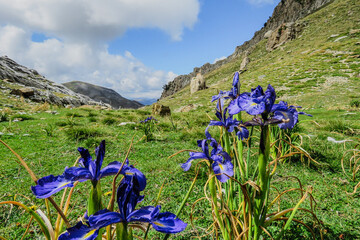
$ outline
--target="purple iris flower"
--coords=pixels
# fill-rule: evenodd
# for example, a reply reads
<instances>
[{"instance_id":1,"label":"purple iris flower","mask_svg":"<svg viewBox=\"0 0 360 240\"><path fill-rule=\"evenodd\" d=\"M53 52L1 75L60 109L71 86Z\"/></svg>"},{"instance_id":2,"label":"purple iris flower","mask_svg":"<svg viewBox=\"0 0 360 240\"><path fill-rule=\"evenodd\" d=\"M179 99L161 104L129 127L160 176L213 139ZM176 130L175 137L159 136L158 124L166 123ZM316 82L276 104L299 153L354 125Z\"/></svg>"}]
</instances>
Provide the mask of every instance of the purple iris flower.
<instances>
[{"instance_id":1,"label":"purple iris flower","mask_svg":"<svg viewBox=\"0 0 360 240\"><path fill-rule=\"evenodd\" d=\"M277 104L274 104L271 110L272 114L273 114L272 118L275 119L282 120L283 122L278 124L278 126L282 129L291 129L295 126L298 121L298 114L302 114L305 115L313 117L312 116L312 115L304 113L305 112L297 112L296 108L302 108L299 106L295 106L297 107L290 105L290 106L285 102L281 101Z\"/></svg>"},{"instance_id":2,"label":"purple iris flower","mask_svg":"<svg viewBox=\"0 0 360 240\"><path fill-rule=\"evenodd\" d=\"M239 92L239 72L237 72L234 74L232 88L230 91L220 91L218 95L216 95L212 96L212 98L211 102L214 102L215 100L222 99L235 99L237 96Z\"/></svg>"},{"instance_id":3,"label":"purple iris flower","mask_svg":"<svg viewBox=\"0 0 360 240\"><path fill-rule=\"evenodd\" d=\"M58 238L61 240L67 240L84 239L91 240L97 237L99 229L115 223L123 222L127 223L132 222L144 222L151 223L154 229L163 233L177 233L183 231L186 227L188 225L178 218L177 218L175 214L168 212L160 213L161 206L151 206L143 207L137 210L135 210L136 205L143 200L143 196L140 193L140 185L136 177L132 176L132 177L124 179L120 184L117 191L117 201L119 208L119 212L112 212L106 209L101 210L87 218L85 223L81 222L77 223L75 226L70 228Z\"/></svg>"},{"instance_id":4,"label":"purple iris flower","mask_svg":"<svg viewBox=\"0 0 360 240\"><path fill-rule=\"evenodd\" d=\"M218 110L215 114L220 121L211 120L209 124L209 126L222 126L227 129L228 132L233 132L235 127L237 127L240 123L241 122L235 119L231 116L227 118L226 119L227 109L226 107L223 113L223 114L219 111Z\"/></svg>"},{"instance_id":5,"label":"purple iris flower","mask_svg":"<svg viewBox=\"0 0 360 240\"><path fill-rule=\"evenodd\" d=\"M249 136L249 131L242 123L241 121L241 123L238 127L238 130L236 134L237 135L239 140L243 140L248 138Z\"/></svg>"},{"instance_id":6,"label":"purple iris flower","mask_svg":"<svg viewBox=\"0 0 360 240\"><path fill-rule=\"evenodd\" d=\"M95 150L96 158L94 161L86 148L78 147L81 157L79 160L80 167L74 167L66 168L62 175L54 176L53 174L39 179L36 186L32 186L31 188L34 194L38 198L47 198L66 187L73 187L76 181L83 182L91 179L93 186L96 186L97 182L103 177L117 174L123 163L116 161L112 162L102 169L101 168L105 153L105 141L103 140ZM146 184L146 178L141 172L129 164L127 160L120 173L127 177L134 175L137 177L142 189L144 189Z\"/></svg>"},{"instance_id":7,"label":"purple iris flower","mask_svg":"<svg viewBox=\"0 0 360 240\"><path fill-rule=\"evenodd\" d=\"M139 122L142 123L146 123L152 120L154 121L158 121L158 120L151 116L149 117L148 117L144 120Z\"/></svg>"},{"instance_id":8,"label":"purple iris flower","mask_svg":"<svg viewBox=\"0 0 360 240\"><path fill-rule=\"evenodd\" d=\"M198 140L198 146L202 148L202 152L189 152L190 158L186 162L181 165L184 171L188 171L191 166L191 162L196 159L207 159L212 165L213 170L216 175L217 179L221 182L225 182L229 179L228 175L229 176L233 176L233 165L231 162L231 158L228 153L224 151L220 144L218 144L216 140L211 137L210 133L206 129L206 135L207 139ZM209 143L212 148L211 152L209 152Z\"/></svg>"},{"instance_id":9,"label":"purple iris flower","mask_svg":"<svg viewBox=\"0 0 360 240\"><path fill-rule=\"evenodd\" d=\"M239 72L235 72L233 79L233 85L232 83L233 88L230 90L234 93L232 95L236 97L239 93Z\"/></svg>"},{"instance_id":10,"label":"purple iris flower","mask_svg":"<svg viewBox=\"0 0 360 240\"><path fill-rule=\"evenodd\" d=\"M258 86L249 93L247 92L240 94L240 96L230 102L229 107L229 114L234 115L241 111L245 111L251 115L256 115L261 114L265 112L270 112L273 105L275 101L276 95L274 88L269 84L264 94L264 92L261 86Z\"/></svg>"}]
</instances>

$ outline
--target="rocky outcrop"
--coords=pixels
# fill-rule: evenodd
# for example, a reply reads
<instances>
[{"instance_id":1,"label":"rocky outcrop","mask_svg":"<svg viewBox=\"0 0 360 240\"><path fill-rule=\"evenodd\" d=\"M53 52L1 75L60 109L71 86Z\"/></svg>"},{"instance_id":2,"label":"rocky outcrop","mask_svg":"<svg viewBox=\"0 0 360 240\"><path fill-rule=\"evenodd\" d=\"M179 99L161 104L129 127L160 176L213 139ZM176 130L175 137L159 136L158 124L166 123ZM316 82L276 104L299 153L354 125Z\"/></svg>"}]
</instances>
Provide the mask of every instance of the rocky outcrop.
<instances>
[{"instance_id":1,"label":"rocky outcrop","mask_svg":"<svg viewBox=\"0 0 360 240\"><path fill-rule=\"evenodd\" d=\"M288 41L295 39L301 32L305 26L307 24L303 23L297 23L291 22L289 23L284 23L282 24L277 28L269 34L268 40L266 46L267 51L271 51L286 43Z\"/></svg>"},{"instance_id":2,"label":"rocky outcrop","mask_svg":"<svg viewBox=\"0 0 360 240\"><path fill-rule=\"evenodd\" d=\"M155 103L154 105L153 103L152 114L155 115L163 116L167 116L171 115L171 111L169 106L162 105L157 103Z\"/></svg>"},{"instance_id":3,"label":"rocky outcrop","mask_svg":"<svg viewBox=\"0 0 360 240\"><path fill-rule=\"evenodd\" d=\"M73 106L88 105L98 105L109 106L109 105L94 101L94 100L86 96L76 93L62 85L51 81L40 75L36 70L30 69L18 64L14 61L6 56L0 57L0 83L2 86L3 91L7 91L11 94L21 96L29 99L35 102L45 102L56 105L65 106L69 105Z\"/></svg>"},{"instance_id":4,"label":"rocky outcrop","mask_svg":"<svg viewBox=\"0 0 360 240\"><path fill-rule=\"evenodd\" d=\"M73 82L63 83L63 85L77 93L79 93L89 97L99 102L106 103L110 105L115 109L124 108L130 108L135 109L139 108L144 105L136 101L130 100L123 97L115 91L111 89L91 84L85 82L77 81L71 81Z\"/></svg>"},{"instance_id":5,"label":"rocky outcrop","mask_svg":"<svg viewBox=\"0 0 360 240\"><path fill-rule=\"evenodd\" d=\"M196 77L191 80L190 87L190 93L192 94L198 91L206 89L206 83L204 78L199 72Z\"/></svg>"},{"instance_id":6,"label":"rocky outcrop","mask_svg":"<svg viewBox=\"0 0 360 240\"><path fill-rule=\"evenodd\" d=\"M164 98L171 95L189 85L191 79L196 76L197 73L205 74L216 69L229 62L243 55L246 51L251 52L251 50L255 45L266 37L269 38L272 33L282 24L294 22L316 11L334 0L282 0L275 8L271 17L264 23L264 27L255 33L252 39L243 43L241 46L237 46L233 54L228 57L213 64L207 63L199 68L194 68L193 72L186 75L181 75L175 78L175 79L164 86L161 98Z\"/></svg>"}]
</instances>

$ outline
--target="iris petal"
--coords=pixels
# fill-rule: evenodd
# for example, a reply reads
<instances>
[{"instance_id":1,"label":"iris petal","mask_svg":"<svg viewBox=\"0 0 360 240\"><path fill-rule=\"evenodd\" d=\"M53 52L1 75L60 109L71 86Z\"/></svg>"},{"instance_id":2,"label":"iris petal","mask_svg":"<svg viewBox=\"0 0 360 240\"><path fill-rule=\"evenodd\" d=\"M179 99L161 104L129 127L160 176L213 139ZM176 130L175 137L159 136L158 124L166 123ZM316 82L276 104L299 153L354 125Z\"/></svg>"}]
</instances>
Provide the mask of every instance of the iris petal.
<instances>
[{"instance_id":1,"label":"iris petal","mask_svg":"<svg viewBox=\"0 0 360 240\"><path fill-rule=\"evenodd\" d=\"M84 181L92 179L92 177L91 173L88 169L79 167L69 167L71 168L66 168L63 174L65 178L74 182L77 181Z\"/></svg>"},{"instance_id":2,"label":"iris petal","mask_svg":"<svg viewBox=\"0 0 360 240\"><path fill-rule=\"evenodd\" d=\"M120 213L114 212L112 212L106 209L103 209L90 216L88 220L89 224L92 228L101 229L99 228L105 227L111 224L117 223L123 221L125 221L122 217Z\"/></svg>"},{"instance_id":3,"label":"iris petal","mask_svg":"<svg viewBox=\"0 0 360 240\"><path fill-rule=\"evenodd\" d=\"M105 154L105 140L102 140L100 144L96 149L95 151L96 155L95 166L96 164L96 169L94 177L95 178L97 179L100 174L100 169L101 171L102 164Z\"/></svg>"},{"instance_id":4,"label":"iris petal","mask_svg":"<svg viewBox=\"0 0 360 240\"><path fill-rule=\"evenodd\" d=\"M236 133L239 139L243 140L248 138L249 136L249 130L245 127L240 126L238 129L240 130Z\"/></svg>"},{"instance_id":5,"label":"iris petal","mask_svg":"<svg viewBox=\"0 0 360 240\"><path fill-rule=\"evenodd\" d=\"M232 115L238 114L240 112L244 110L239 106L239 98L235 98L237 99L232 100L229 105L228 108L229 114Z\"/></svg>"},{"instance_id":6,"label":"iris petal","mask_svg":"<svg viewBox=\"0 0 360 240\"><path fill-rule=\"evenodd\" d=\"M181 165L181 166L184 171L188 171L189 170L191 166L191 162L195 159L207 159L207 157L204 153L200 152L191 152L189 153L190 157L186 162Z\"/></svg>"},{"instance_id":7,"label":"iris petal","mask_svg":"<svg viewBox=\"0 0 360 240\"><path fill-rule=\"evenodd\" d=\"M146 207L143 207L139 209L132 212L128 217L128 222L136 221L143 222L151 222L152 216L157 216L160 210L159 207L149 206Z\"/></svg>"},{"instance_id":8,"label":"iris petal","mask_svg":"<svg viewBox=\"0 0 360 240\"><path fill-rule=\"evenodd\" d=\"M31 186L31 189L36 197L39 198L47 198L63 189L63 188L68 187L73 187L73 181L68 179L67 179L62 175L56 176L50 175L39 179L36 186Z\"/></svg>"},{"instance_id":9,"label":"iris petal","mask_svg":"<svg viewBox=\"0 0 360 240\"><path fill-rule=\"evenodd\" d=\"M98 236L99 230L97 229L95 229L86 225L81 222L78 222L75 226L68 229L67 228L67 232L64 233L59 236L58 240L93 240Z\"/></svg>"},{"instance_id":10,"label":"iris petal","mask_svg":"<svg viewBox=\"0 0 360 240\"><path fill-rule=\"evenodd\" d=\"M108 165L101 170L99 175L99 179L104 177L107 176L113 175L117 174L117 173L121 167L122 163L117 161L115 161L108 164Z\"/></svg>"},{"instance_id":11,"label":"iris petal","mask_svg":"<svg viewBox=\"0 0 360 240\"><path fill-rule=\"evenodd\" d=\"M165 213L160 213L156 218L152 219L152 225L154 229L160 232L165 233L177 233L183 231L186 227L188 225L178 218L176 218L176 215L172 213L168 212L163 212Z\"/></svg>"},{"instance_id":12,"label":"iris petal","mask_svg":"<svg viewBox=\"0 0 360 240\"><path fill-rule=\"evenodd\" d=\"M233 176L233 164L229 161L225 160L224 162L216 161L212 164L212 167L215 174L219 174L221 175L216 175L217 179L221 182L225 182L230 178L228 176L232 176ZM227 174L228 175L227 177L225 174Z\"/></svg>"}]
</instances>

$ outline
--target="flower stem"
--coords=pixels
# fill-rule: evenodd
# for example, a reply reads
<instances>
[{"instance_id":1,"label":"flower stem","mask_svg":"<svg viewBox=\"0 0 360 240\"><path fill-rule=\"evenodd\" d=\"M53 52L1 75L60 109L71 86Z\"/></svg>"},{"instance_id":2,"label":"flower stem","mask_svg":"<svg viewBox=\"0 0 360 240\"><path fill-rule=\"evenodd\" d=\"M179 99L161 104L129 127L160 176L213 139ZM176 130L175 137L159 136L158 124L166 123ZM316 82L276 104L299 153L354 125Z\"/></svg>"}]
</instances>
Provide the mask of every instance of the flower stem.
<instances>
[{"instance_id":1,"label":"flower stem","mask_svg":"<svg viewBox=\"0 0 360 240\"><path fill-rule=\"evenodd\" d=\"M266 205L268 193L269 181L269 174L267 170L268 161L269 157L270 147L269 126L267 125L261 127L261 131L260 142L258 162L259 176L258 180L260 188L260 192L256 193L255 200L255 209L254 213L255 217L254 222L255 220L254 231L254 238L255 240L259 239L261 231L260 227L263 223L265 218L266 209Z\"/></svg>"}]
</instances>

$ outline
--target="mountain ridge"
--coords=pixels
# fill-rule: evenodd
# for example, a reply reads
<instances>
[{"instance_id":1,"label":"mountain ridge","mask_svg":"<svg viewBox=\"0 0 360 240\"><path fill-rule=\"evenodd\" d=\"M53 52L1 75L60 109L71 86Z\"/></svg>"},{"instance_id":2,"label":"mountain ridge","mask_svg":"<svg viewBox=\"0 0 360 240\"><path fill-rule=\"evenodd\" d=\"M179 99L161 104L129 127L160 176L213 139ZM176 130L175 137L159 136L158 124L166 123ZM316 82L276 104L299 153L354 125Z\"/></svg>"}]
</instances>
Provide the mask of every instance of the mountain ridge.
<instances>
[{"instance_id":1,"label":"mountain ridge","mask_svg":"<svg viewBox=\"0 0 360 240\"><path fill-rule=\"evenodd\" d=\"M200 67L195 67L192 73L183 75L179 75L167 84L163 86L163 90L160 99L170 96L179 91L190 84L191 79L199 73L203 74L203 75L215 70L241 56L245 57L251 53L253 47L262 40L264 39L267 32L273 31L282 24L287 23L294 22L320 9L335 0L281 0L279 4L274 9L272 16L267 20L262 28L254 33L254 36L249 41L245 41L242 45L236 47L234 53L222 60L220 60L213 64L206 63Z\"/></svg>"},{"instance_id":2,"label":"mountain ridge","mask_svg":"<svg viewBox=\"0 0 360 240\"><path fill-rule=\"evenodd\" d=\"M75 92L88 96L93 99L100 102L106 103L110 105L115 109L122 108L131 108L136 109L145 106L137 101L127 99L123 97L118 93L111 89L96 85L80 81L70 81L72 82L63 83L63 85Z\"/></svg>"}]
</instances>

